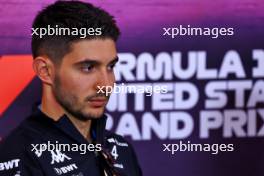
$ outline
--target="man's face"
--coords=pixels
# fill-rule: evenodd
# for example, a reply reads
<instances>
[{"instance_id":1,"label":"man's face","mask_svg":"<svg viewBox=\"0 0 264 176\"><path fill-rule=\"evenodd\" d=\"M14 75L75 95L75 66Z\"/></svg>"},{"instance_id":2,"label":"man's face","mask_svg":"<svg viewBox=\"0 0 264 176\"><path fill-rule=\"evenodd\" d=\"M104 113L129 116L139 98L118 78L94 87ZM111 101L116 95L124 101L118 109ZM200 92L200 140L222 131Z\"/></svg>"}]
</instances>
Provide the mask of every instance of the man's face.
<instances>
[{"instance_id":1,"label":"man's face","mask_svg":"<svg viewBox=\"0 0 264 176\"><path fill-rule=\"evenodd\" d=\"M71 52L64 56L60 65L56 66L53 91L55 97L58 103L69 113L80 120L87 120L101 117L104 112L105 107L109 97L107 97L103 94L98 93L100 89L97 87L108 86L113 86L115 81L113 70L113 67L117 61L117 55L115 43L112 39L94 39L92 40L82 40L72 44L72 48Z\"/></svg>"}]
</instances>

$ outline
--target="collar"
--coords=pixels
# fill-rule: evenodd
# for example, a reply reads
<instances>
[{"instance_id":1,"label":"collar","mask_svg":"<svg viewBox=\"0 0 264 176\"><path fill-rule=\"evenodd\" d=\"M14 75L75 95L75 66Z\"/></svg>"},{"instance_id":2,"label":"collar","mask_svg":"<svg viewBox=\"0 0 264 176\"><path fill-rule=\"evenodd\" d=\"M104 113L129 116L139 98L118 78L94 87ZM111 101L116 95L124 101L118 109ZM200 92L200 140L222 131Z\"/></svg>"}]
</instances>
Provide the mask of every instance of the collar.
<instances>
[{"instance_id":1,"label":"collar","mask_svg":"<svg viewBox=\"0 0 264 176\"><path fill-rule=\"evenodd\" d=\"M56 127L57 128L66 135L79 143L88 143L88 142L81 134L68 117L68 116L64 114L58 121L55 121L40 110L39 105L33 107L33 112L32 116L41 123L42 123L49 126L51 125ZM91 129L91 135L95 143L104 145L105 129L107 117L104 113L100 118L92 120Z\"/></svg>"}]
</instances>

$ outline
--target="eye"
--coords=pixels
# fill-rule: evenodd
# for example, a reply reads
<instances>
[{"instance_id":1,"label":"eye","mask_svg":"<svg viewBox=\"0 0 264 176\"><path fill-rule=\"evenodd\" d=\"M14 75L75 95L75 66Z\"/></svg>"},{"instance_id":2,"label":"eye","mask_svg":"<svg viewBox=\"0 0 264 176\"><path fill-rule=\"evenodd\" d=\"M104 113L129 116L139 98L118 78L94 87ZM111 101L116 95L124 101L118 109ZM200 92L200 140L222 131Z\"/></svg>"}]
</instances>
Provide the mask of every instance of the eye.
<instances>
[{"instance_id":1,"label":"eye","mask_svg":"<svg viewBox=\"0 0 264 176\"><path fill-rule=\"evenodd\" d=\"M85 72L90 72L94 69L94 65L92 64L84 64L81 68L82 71Z\"/></svg>"},{"instance_id":2,"label":"eye","mask_svg":"<svg viewBox=\"0 0 264 176\"><path fill-rule=\"evenodd\" d=\"M113 71L116 65L116 63L112 63L114 64L110 64L108 67L108 70L111 71Z\"/></svg>"}]
</instances>

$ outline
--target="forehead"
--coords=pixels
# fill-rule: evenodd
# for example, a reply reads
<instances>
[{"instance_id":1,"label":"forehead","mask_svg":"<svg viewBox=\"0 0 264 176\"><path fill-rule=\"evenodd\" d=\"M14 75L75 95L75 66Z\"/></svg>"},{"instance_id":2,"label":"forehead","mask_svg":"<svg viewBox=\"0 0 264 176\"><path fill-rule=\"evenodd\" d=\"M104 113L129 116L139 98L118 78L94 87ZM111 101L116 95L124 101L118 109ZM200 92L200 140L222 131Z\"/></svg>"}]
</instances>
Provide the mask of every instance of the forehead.
<instances>
[{"instance_id":1,"label":"forehead","mask_svg":"<svg viewBox=\"0 0 264 176\"><path fill-rule=\"evenodd\" d=\"M117 56L116 46L115 42L111 39L92 39L88 40L82 40L75 42L71 45L71 49L70 52L63 57L63 62L69 64L79 62L86 59L90 59L95 60L99 62L108 62L113 59Z\"/></svg>"}]
</instances>

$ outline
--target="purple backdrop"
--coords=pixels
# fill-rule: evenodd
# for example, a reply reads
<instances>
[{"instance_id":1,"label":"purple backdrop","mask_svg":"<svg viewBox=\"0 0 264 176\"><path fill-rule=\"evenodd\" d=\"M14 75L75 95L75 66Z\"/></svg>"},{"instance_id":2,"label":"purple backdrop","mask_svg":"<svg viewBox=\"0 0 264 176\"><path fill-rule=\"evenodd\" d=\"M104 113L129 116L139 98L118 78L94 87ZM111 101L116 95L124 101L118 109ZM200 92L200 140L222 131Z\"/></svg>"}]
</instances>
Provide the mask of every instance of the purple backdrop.
<instances>
[{"instance_id":1,"label":"purple backdrop","mask_svg":"<svg viewBox=\"0 0 264 176\"><path fill-rule=\"evenodd\" d=\"M263 87L263 72L258 74L253 71L264 60L264 38L263 34L264 22L263 3L259 0L247 0L243 1L233 0L212 1L206 0L202 1L158 0L141 1L137 0L127 1L94 1L89 1L107 10L116 17L118 24L121 28L122 36L118 43L118 47L121 58L131 57L137 60L149 58L150 64L159 58L166 58L172 62L172 53L179 52L182 56L182 64L186 67L191 64L187 61L191 51L203 51L207 57L199 57L195 55L198 59L204 58L208 68L214 68L219 71L225 59L238 57L242 64L245 75L240 77L234 73L224 77L200 78L196 75L183 79L174 75L170 78L163 75L153 79L144 71L140 71L139 67L135 67L132 72L136 78L125 79L123 72L118 73L123 76L118 81L130 83L151 83L156 82L173 85L177 84L173 90L177 89L178 83L191 83L198 91L199 97L196 103L190 108L177 108L175 104L170 107L172 101L179 97L167 98L168 105L160 102L160 106L153 108L159 100L146 97L143 110L134 107L142 101L130 95L125 102L129 105L125 108L120 105L123 101L119 100L119 105L110 107L108 110L113 122L111 130L122 134L133 143L139 158L145 176L173 175L178 176L262 176L264 169L263 165L264 159L263 147L264 143L262 129L264 116L263 114L264 90L258 87ZM35 15L41 8L54 1L50 0L37 1L31 0L1 0L0 11L0 55L30 54L30 26ZM31 112L31 105L40 98L41 92L39 79L35 78L22 92L2 115L0 119L0 136L5 136L24 118ZM194 27L229 27L234 28L234 36L221 36L217 39L213 39L207 36L184 36L172 38L163 35L163 28L174 27L188 24ZM178 152L172 154L164 150L163 144L177 144L181 141L186 142L206 144L204 143L234 144L234 152L220 152L216 155L206 152ZM216 108L209 108L205 106L208 99L213 100L213 96L209 97L206 90L207 86L214 81L219 82L226 86L225 94L228 99L224 106ZM190 114L193 124L192 130L181 137L172 137L178 133L170 130L175 128L170 126L174 117L181 117L181 113ZM203 136L206 127L203 122L202 112L216 111L219 115L219 126L212 128L207 137ZM249 85L242 99L241 94L236 98L228 81L232 82L234 86L241 84L241 86ZM148 133L148 125L156 123L158 127ZM191 126L191 122L180 122L179 129L185 126ZM138 77L136 73L147 75L143 80ZM162 68L163 72L176 66L172 64L169 68ZM135 130L130 133L125 133L126 128ZM250 99L255 103L249 104ZM253 58L258 58L259 62Z\"/></svg>"}]
</instances>

